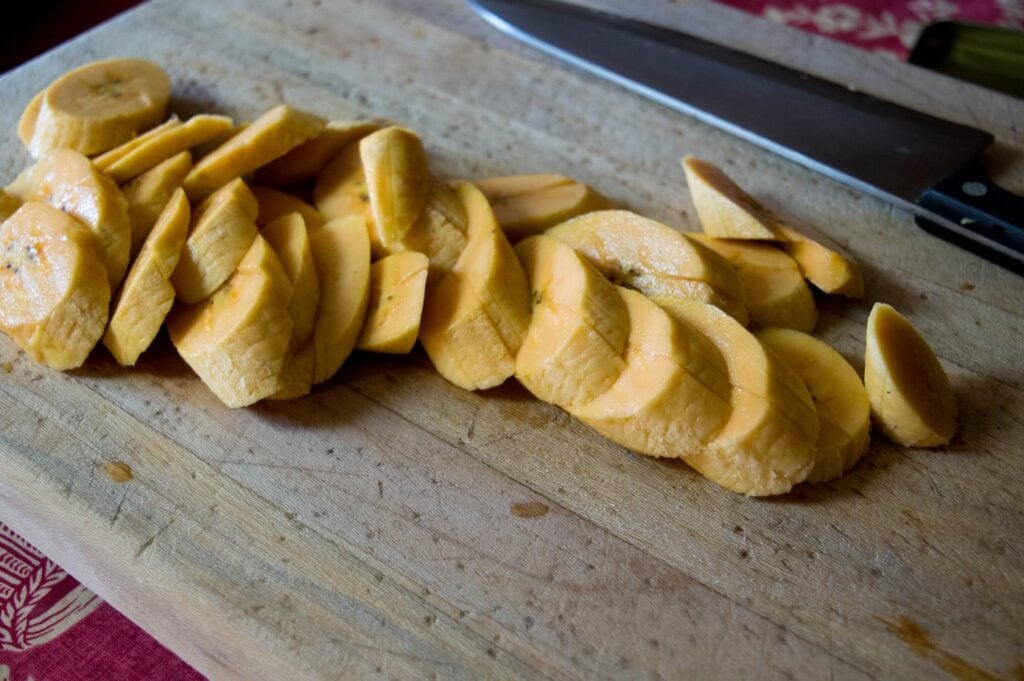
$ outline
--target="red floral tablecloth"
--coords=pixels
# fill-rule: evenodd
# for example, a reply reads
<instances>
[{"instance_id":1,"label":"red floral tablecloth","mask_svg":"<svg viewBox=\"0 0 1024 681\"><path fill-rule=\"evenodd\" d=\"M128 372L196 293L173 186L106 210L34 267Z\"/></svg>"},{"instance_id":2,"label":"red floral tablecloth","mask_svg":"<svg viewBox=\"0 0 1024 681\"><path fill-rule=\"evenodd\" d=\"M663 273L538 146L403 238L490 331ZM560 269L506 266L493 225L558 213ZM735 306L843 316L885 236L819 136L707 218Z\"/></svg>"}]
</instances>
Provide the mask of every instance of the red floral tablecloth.
<instances>
[{"instance_id":1,"label":"red floral tablecloth","mask_svg":"<svg viewBox=\"0 0 1024 681\"><path fill-rule=\"evenodd\" d=\"M110 681L191 681L203 678L162 646L0 523L0 681L75 681L91 679ZM853 0L846 2L775 0L718 0L732 6L861 47L902 58L907 55L922 28L932 22L955 19L1024 29L1024 0Z\"/></svg>"}]
</instances>

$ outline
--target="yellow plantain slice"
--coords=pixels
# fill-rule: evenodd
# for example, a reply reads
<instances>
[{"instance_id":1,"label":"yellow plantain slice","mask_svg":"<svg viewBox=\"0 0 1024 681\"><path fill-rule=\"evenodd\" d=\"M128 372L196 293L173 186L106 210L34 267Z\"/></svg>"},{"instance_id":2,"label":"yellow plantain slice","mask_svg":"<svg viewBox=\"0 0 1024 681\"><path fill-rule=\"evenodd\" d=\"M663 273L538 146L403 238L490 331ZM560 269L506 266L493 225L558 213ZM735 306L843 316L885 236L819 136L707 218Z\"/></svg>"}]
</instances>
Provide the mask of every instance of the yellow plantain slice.
<instances>
[{"instance_id":1,"label":"yellow plantain slice","mask_svg":"<svg viewBox=\"0 0 1024 681\"><path fill-rule=\"evenodd\" d=\"M175 307L168 319L168 329L172 340L179 353L215 394L229 407L244 407L277 393L283 386L281 378L293 325L287 310L293 291L288 277L274 251L262 237L257 235L235 272L210 298L197 305Z\"/></svg>"},{"instance_id":2,"label":"yellow plantain slice","mask_svg":"<svg viewBox=\"0 0 1024 681\"><path fill-rule=\"evenodd\" d=\"M183 151L144 173L122 187L122 191L128 201L128 210L132 233L132 256L137 255L150 231L175 191L179 187L192 166L192 157L189 151Z\"/></svg>"},{"instance_id":3,"label":"yellow plantain slice","mask_svg":"<svg viewBox=\"0 0 1024 681\"><path fill-rule=\"evenodd\" d=\"M178 265L171 277L178 299L187 304L194 304L208 297L223 284L249 250L257 233L255 221L259 205L244 181L239 178L226 185L206 199L193 213L190 230Z\"/></svg>"},{"instance_id":4,"label":"yellow plantain slice","mask_svg":"<svg viewBox=\"0 0 1024 681\"><path fill-rule=\"evenodd\" d=\"M372 264L370 272L370 292L367 315L356 348L365 351L394 354L406 354L411 351L417 339L423 311L429 260L424 254L412 251L390 255Z\"/></svg>"},{"instance_id":5,"label":"yellow plantain slice","mask_svg":"<svg viewBox=\"0 0 1024 681\"><path fill-rule=\"evenodd\" d=\"M178 153L226 135L231 132L233 125L232 118L225 116L200 114L177 126L163 131L140 144L112 162L104 162L102 156L95 160L96 165L119 184L123 183L139 175Z\"/></svg>"},{"instance_id":6,"label":"yellow plantain slice","mask_svg":"<svg viewBox=\"0 0 1024 681\"><path fill-rule=\"evenodd\" d=\"M418 218L427 199L431 182L426 153L420 139L415 133L400 127L388 127L360 139L359 146L374 224L382 246L386 248L402 239L406 235Z\"/></svg>"},{"instance_id":7,"label":"yellow plantain slice","mask_svg":"<svg viewBox=\"0 0 1024 681\"><path fill-rule=\"evenodd\" d=\"M175 291L170 282L170 277L178 262L189 227L190 211L189 203L182 189L178 188L169 200L135 260L115 301L109 325L103 338L104 344L121 366L134 366L139 356L148 348L159 331L175 300Z\"/></svg>"},{"instance_id":8,"label":"yellow plantain slice","mask_svg":"<svg viewBox=\"0 0 1024 681\"><path fill-rule=\"evenodd\" d=\"M8 194L5 190L0 189L0 224L9 217L20 207L21 203L18 199Z\"/></svg>"},{"instance_id":9,"label":"yellow plantain slice","mask_svg":"<svg viewBox=\"0 0 1024 681\"><path fill-rule=\"evenodd\" d=\"M808 482L821 482L839 477L852 468L868 449L870 438L870 406L864 386L853 367L836 351L821 340L795 330L775 328L762 330L756 334L758 340L772 351L801 378L812 398L817 411L820 427L815 449L815 464L807 478Z\"/></svg>"},{"instance_id":10,"label":"yellow plantain slice","mask_svg":"<svg viewBox=\"0 0 1024 681\"><path fill-rule=\"evenodd\" d=\"M184 186L191 199L202 198L229 182L282 156L292 149L319 134L324 126L324 120L318 116L282 104L268 111L200 160L184 182Z\"/></svg>"},{"instance_id":11,"label":"yellow plantain slice","mask_svg":"<svg viewBox=\"0 0 1024 681\"><path fill-rule=\"evenodd\" d=\"M172 114L166 121L156 126L118 146L92 158L94 164L102 170L153 139L169 131L181 126L181 122L177 114Z\"/></svg>"},{"instance_id":12,"label":"yellow plantain slice","mask_svg":"<svg viewBox=\"0 0 1024 681\"><path fill-rule=\"evenodd\" d=\"M313 330L320 297L318 276L316 271L306 226L300 213L291 213L277 219L264 228L262 234L277 254L291 282L294 292L288 309L294 325L290 344L291 350L296 351L307 342Z\"/></svg>"},{"instance_id":13,"label":"yellow plantain slice","mask_svg":"<svg viewBox=\"0 0 1024 681\"><path fill-rule=\"evenodd\" d=\"M777 220L770 211L742 189L716 165L692 156L685 156L682 161L692 199L703 231L712 237L721 238L780 241L776 228Z\"/></svg>"},{"instance_id":14,"label":"yellow plantain slice","mask_svg":"<svg viewBox=\"0 0 1024 681\"><path fill-rule=\"evenodd\" d=\"M95 237L97 252L106 271L111 289L116 289L124 277L130 257L132 235L128 212L128 202L117 186L80 153L67 149L59 149L48 153L32 166L20 174L7 190L13 196L22 201L40 201L48 203L76 218L92 231Z\"/></svg>"},{"instance_id":15,"label":"yellow plantain slice","mask_svg":"<svg viewBox=\"0 0 1024 681\"><path fill-rule=\"evenodd\" d=\"M512 243L541 232L560 223L586 213L613 208L611 202L587 185L561 174L532 174L482 178L472 181L488 199L499 223Z\"/></svg>"},{"instance_id":16,"label":"yellow plantain slice","mask_svg":"<svg viewBox=\"0 0 1024 681\"><path fill-rule=\"evenodd\" d=\"M308 394L312 387L312 383L316 346L314 340L310 339L297 351L287 353L280 376L281 388L266 399L274 400L288 400L300 398Z\"/></svg>"},{"instance_id":17,"label":"yellow plantain slice","mask_svg":"<svg viewBox=\"0 0 1024 681\"><path fill-rule=\"evenodd\" d=\"M380 128L378 124L367 122L345 121L329 121L317 136L296 147L283 156L258 169L255 175L256 182L276 187L281 187L308 182L316 178L327 165L345 148Z\"/></svg>"},{"instance_id":18,"label":"yellow plantain slice","mask_svg":"<svg viewBox=\"0 0 1024 681\"><path fill-rule=\"evenodd\" d=\"M867 321L867 341L865 353L865 385L871 406L872 417L885 437L903 447L931 447L948 443L956 430L957 406L949 380L933 351L914 326L894 308L883 303L875 303Z\"/></svg>"},{"instance_id":19,"label":"yellow plantain slice","mask_svg":"<svg viewBox=\"0 0 1024 681\"><path fill-rule=\"evenodd\" d=\"M256 220L257 227L262 228L281 217L291 213L299 213L302 217L308 230L314 230L322 226L325 222L325 218L316 208L299 198L286 192L261 186L254 186L250 188L258 203L258 214Z\"/></svg>"},{"instance_id":20,"label":"yellow plantain slice","mask_svg":"<svg viewBox=\"0 0 1024 681\"><path fill-rule=\"evenodd\" d=\"M29 151L35 159L54 149L69 148L86 155L103 152L131 139L140 131L155 125L164 118L172 84L167 74L156 64L145 60L118 58L91 63L68 72L49 85L42 97L29 144Z\"/></svg>"},{"instance_id":21,"label":"yellow plantain slice","mask_svg":"<svg viewBox=\"0 0 1024 681\"><path fill-rule=\"evenodd\" d=\"M369 240L361 217L351 216L331 221L309 235L320 288L320 305L313 333L314 353L313 384L323 383L335 374L353 350L364 321L369 297L370 259Z\"/></svg>"},{"instance_id":22,"label":"yellow plantain slice","mask_svg":"<svg viewBox=\"0 0 1024 681\"><path fill-rule=\"evenodd\" d=\"M107 323L110 290L106 273L94 248L94 239L89 230L71 216L47 204L31 201L22 205L0 228L0 329L6 333L34 360L60 370L73 369L81 365L100 338Z\"/></svg>"},{"instance_id":23,"label":"yellow plantain slice","mask_svg":"<svg viewBox=\"0 0 1024 681\"><path fill-rule=\"evenodd\" d=\"M797 263L804 277L823 292L858 299L864 296L864 283L858 263L833 248L783 225L777 225L778 232L786 240L780 245Z\"/></svg>"},{"instance_id":24,"label":"yellow plantain slice","mask_svg":"<svg viewBox=\"0 0 1024 681\"><path fill-rule=\"evenodd\" d=\"M44 89L35 95L24 110L17 126L17 133L20 140L27 149L30 146L35 129L36 123L45 93Z\"/></svg>"}]
</instances>

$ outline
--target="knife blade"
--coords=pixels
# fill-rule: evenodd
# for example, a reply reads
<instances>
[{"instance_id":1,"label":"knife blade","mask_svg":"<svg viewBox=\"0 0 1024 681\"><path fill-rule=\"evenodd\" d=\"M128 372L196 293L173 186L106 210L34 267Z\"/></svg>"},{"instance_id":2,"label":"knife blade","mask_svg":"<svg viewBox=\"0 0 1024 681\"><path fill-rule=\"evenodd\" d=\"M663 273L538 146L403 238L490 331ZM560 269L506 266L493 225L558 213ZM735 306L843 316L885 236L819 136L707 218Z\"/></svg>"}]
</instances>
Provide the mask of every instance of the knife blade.
<instances>
[{"instance_id":1,"label":"knife blade","mask_svg":"<svg viewBox=\"0 0 1024 681\"><path fill-rule=\"evenodd\" d=\"M1024 199L997 186L985 173L980 156L994 141L992 134L924 114L852 89L673 29L554 0L467 0L473 9L491 24L512 37L649 98L914 213L920 227L1019 273L1024 273Z\"/></svg>"}]
</instances>

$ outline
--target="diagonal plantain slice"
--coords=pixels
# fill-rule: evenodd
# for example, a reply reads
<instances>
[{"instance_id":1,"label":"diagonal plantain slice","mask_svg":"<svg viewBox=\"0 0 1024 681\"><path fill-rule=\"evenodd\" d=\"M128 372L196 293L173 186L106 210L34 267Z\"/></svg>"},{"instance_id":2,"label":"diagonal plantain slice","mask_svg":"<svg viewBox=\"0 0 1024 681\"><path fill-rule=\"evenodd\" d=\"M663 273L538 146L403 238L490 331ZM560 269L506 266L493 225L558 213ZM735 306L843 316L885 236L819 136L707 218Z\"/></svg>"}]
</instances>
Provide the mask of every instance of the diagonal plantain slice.
<instances>
[{"instance_id":1,"label":"diagonal plantain slice","mask_svg":"<svg viewBox=\"0 0 1024 681\"><path fill-rule=\"evenodd\" d=\"M95 159L95 164L116 182L121 184L139 175L178 153L226 135L230 133L233 127L232 118L225 116L200 114L179 125L156 134L128 151L112 162L104 162L102 157Z\"/></svg>"},{"instance_id":2,"label":"diagonal plantain slice","mask_svg":"<svg viewBox=\"0 0 1024 681\"><path fill-rule=\"evenodd\" d=\"M380 240L377 235L370 206L370 198L358 144L353 144L344 148L320 173L314 188L313 199L317 210L328 220L341 219L352 216L359 216L364 219L375 255L383 255Z\"/></svg>"},{"instance_id":3,"label":"diagonal plantain slice","mask_svg":"<svg viewBox=\"0 0 1024 681\"><path fill-rule=\"evenodd\" d=\"M92 158L93 163L100 169L107 167L141 146L161 135L182 125L181 120L176 114L172 114L166 121L129 140L122 144Z\"/></svg>"},{"instance_id":4,"label":"diagonal plantain slice","mask_svg":"<svg viewBox=\"0 0 1024 681\"><path fill-rule=\"evenodd\" d=\"M386 249L403 238L418 219L429 192L431 180L426 153L420 138L414 133L401 127L388 127L362 138L359 143L360 156L365 175L373 221L382 246Z\"/></svg>"},{"instance_id":5,"label":"diagonal plantain slice","mask_svg":"<svg viewBox=\"0 0 1024 681\"><path fill-rule=\"evenodd\" d=\"M329 121L318 135L296 147L283 156L258 169L255 176L257 182L275 187L283 187L307 182L315 179L328 164L345 148L371 133L379 129L380 125L369 122L347 121Z\"/></svg>"},{"instance_id":6,"label":"diagonal plantain slice","mask_svg":"<svg viewBox=\"0 0 1024 681\"><path fill-rule=\"evenodd\" d=\"M262 186L251 186L251 190L258 203L258 214L256 220L257 227L264 227L277 219L290 213L299 213L302 217L308 230L315 230L322 226L326 221L323 215L314 207L296 196L286 192Z\"/></svg>"},{"instance_id":7,"label":"diagonal plantain slice","mask_svg":"<svg viewBox=\"0 0 1024 681\"><path fill-rule=\"evenodd\" d=\"M729 419L711 442L699 452L686 458L686 462L707 477L727 489L752 496L760 496L785 493L808 476L815 463L815 446L819 431L818 417L810 395L799 377L736 321L715 307L687 301L673 310L672 315L709 339L718 349L726 365L730 385L729 404L731 408Z\"/></svg>"},{"instance_id":8,"label":"diagonal plantain slice","mask_svg":"<svg viewBox=\"0 0 1024 681\"><path fill-rule=\"evenodd\" d=\"M370 256L369 240L361 216L350 216L346 218L331 221L310 234L310 243L319 280L320 304L313 333L314 353L313 384L323 383L335 374L353 350L365 318L369 296Z\"/></svg>"},{"instance_id":9,"label":"diagonal plantain slice","mask_svg":"<svg viewBox=\"0 0 1024 681\"><path fill-rule=\"evenodd\" d=\"M168 318L168 329L172 340L179 353L215 394L229 407L247 406L276 393L283 387L281 376L287 354L293 325L287 310L293 291L286 273L273 250L262 237L257 235L235 272L210 298L197 305L176 307Z\"/></svg>"},{"instance_id":10,"label":"diagonal plantain slice","mask_svg":"<svg viewBox=\"0 0 1024 681\"><path fill-rule=\"evenodd\" d=\"M820 238L813 239L786 226L778 225L779 234L786 239L780 246L797 262L804 277L825 293L834 294L856 299L862 298L864 294L864 282L857 263L834 248L825 245Z\"/></svg>"},{"instance_id":11,"label":"diagonal plantain slice","mask_svg":"<svg viewBox=\"0 0 1024 681\"><path fill-rule=\"evenodd\" d=\"M282 156L292 149L319 134L326 122L318 116L282 104L268 111L208 154L197 163L184 182L186 192L192 200L204 197L231 181Z\"/></svg>"},{"instance_id":12,"label":"diagonal plantain slice","mask_svg":"<svg viewBox=\"0 0 1024 681\"><path fill-rule=\"evenodd\" d=\"M957 406L949 380L932 349L912 324L894 308L883 303L875 303L868 318L864 381L871 407L872 416L885 438L905 447L931 447L948 443L956 430Z\"/></svg>"},{"instance_id":13,"label":"diagonal plantain slice","mask_svg":"<svg viewBox=\"0 0 1024 681\"><path fill-rule=\"evenodd\" d=\"M616 443L649 456L677 458L690 456L702 450L730 418L729 379L722 357L708 339L687 325L678 323L662 308L638 292L618 287L618 292L627 308L629 321L628 339L623 359L626 366L611 387L593 400L568 410L573 415Z\"/></svg>"},{"instance_id":14,"label":"diagonal plantain slice","mask_svg":"<svg viewBox=\"0 0 1024 681\"><path fill-rule=\"evenodd\" d=\"M48 203L76 218L92 231L96 240L97 252L106 271L111 288L115 290L124 277L129 262L132 235L128 212L128 202L117 186L80 153L67 149L59 149L48 153L19 175L6 191L21 201L40 201Z\"/></svg>"},{"instance_id":15,"label":"diagonal plantain slice","mask_svg":"<svg viewBox=\"0 0 1024 681\"><path fill-rule=\"evenodd\" d=\"M258 210L256 199L240 177L226 185L206 199L193 213L189 233L177 267L171 277L178 299L187 304L194 304L208 297L226 281L249 250L257 231L254 220Z\"/></svg>"},{"instance_id":16,"label":"diagonal plantain slice","mask_svg":"<svg viewBox=\"0 0 1024 681\"><path fill-rule=\"evenodd\" d=\"M34 360L60 370L77 368L82 364L103 333L108 317L110 290L106 273L97 255L92 234L73 217L47 204L31 201L24 204L0 226L0 329L6 333Z\"/></svg>"},{"instance_id":17,"label":"diagonal plantain slice","mask_svg":"<svg viewBox=\"0 0 1024 681\"><path fill-rule=\"evenodd\" d=\"M175 291L169 280L178 262L189 226L190 207L184 192L179 187L171 197L138 254L113 305L114 310L103 338L104 344L121 366L134 366L138 358L150 345L159 331L175 300Z\"/></svg>"},{"instance_id":18,"label":"diagonal plantain slice","mask_svg":"<svg viewBox=\"0 0 1024 681\"><path fill-rule=\"evenodd\" d=\"M780 241L776 228L778 221L772 213L741 188L716 165L692 156L685 156L682 162L691 196L703 231L712 237L721 238Z\"/></svg>"},{"instance_id":19,"label":"diagonal plantain slice","mask_svg":"<svg viewBox=\"0 0 1024 681\"><path fill-rule=\"evenodd\" d=\"M467 244L467 217L465 207L452 187L447 183L434 179L419 218L406 235L391 248L392 252L415 251L425 254L429 259L428 282L432 283L451 270Z\"/></svg>"},{"instance_id":20,"label":"diagonal plantain slice","mask_svg":"<svg viewBox=\"0 0 1024 681\"><path fill-rule=\"evenodd\" d=\"M532 314L526 337L516 357L516 378L535 396L544 401L569 409L592 400L610 388L625 368L624 354L630 325L627 306L616 288L566 244L549 236L539 235L522 240L515 249L530 286L533 302Z\"/></svg>"},{"instance_id":21,"label":"diagonal plantain slice","mask_svg":"<svg viewBox=\"0 0 1024 681\"><path fill-rule=\"evenodd\" d=\"M426 287L429 260L424 254L412 251L389 255L371 265L370 280L370 292L367 315L356 348L365 351L394 354L408 354L415 344L421 323Z\"/></svg>"},{"instance_id":22,"label":"diagonal plantain slice","mask_svg":"<svg viewBox=\"0 0 1024 681\"><path fill-rule=\"evenodd\" d=\"M869 448L870 407L864 386L856 372L840 354L821 340L795 330L775 328L762 330L756 334L758 340L774 353L801 378L813 399L818 415L820 426L816 447L814 467L807 478L808 482L821 482L839 477L852 468Z\"/></svg>"},{"instance_id":23,"label":"diagonal plantain slice","mask_svg":"<svg viewBox=\"0 0 1024 681\"><path fill-rule=\"evenodd\" d=\"M20 140L27 149L30 145L35 131L36 122L39 114L46 91L45 89L38 92L30 101L24 110L19 120L17 128L17 133Z\"/></svg>"},{"instance_id":24,"label":"diagonal plantain slice","mask_svg":"<svg viewBox=\"0 0 1024 681\"><path fill-rule=\"evenodd\" d=\"M293 287L293 294L289 307L289 312L294 325L289 349L296 351L307 342L313 331L320 298L319 283L305 223L300 213L291 213L275 220L263 229L262 234L279 257Z\"/></svg>"},{"instance_id":25,"label":"diagonal plantain slice","mask_svg":"<svg viewBox=\"0 0 1024 681\"><path fill-rule=\"evenodd\" d=\"M171 89L170 77L159 66L146 60L119 58L90 63L66 73L48 86L42 96L28 149L35 159L57 148L70 148L87 156L106 151L133 138L138 132L154 125L164 118Z\"/></svg>"},{"instance_id":26,"label":"diagonal plantain slice","mask_svg":"<svg viewBox=\"0 0 1024 681\"><path fill-rule=\"evenodd\" d=\"M485 195L491 204L498 222L513 244L529 236L540 233L567 220L590 212L612 208L611 202L587 185L560 174L532 174L481 178L472 181Z\"/></svg>"},{"instance_id":27,"label":"diagonal plantain slice","mask_svg":"<svg viewBox=\"0 0 1024 681\"><path fill-rule=\"evenodd\" d=\"M192 157L189 151L183 151L144 173L121 188L128 202L128 210L132 233L132 256L137 255L148 235L173 194L192 167Z\"/></svg>"},{"instance_id":28,"label":"diagonal plantain slice","mask_svg":"<svg viewBox=\"0 0 1024 681\"><path fill-rule=\"evenodd\" d=\"M730 265L687 235L658 222L625 210L609 210L590 213L568 221L549 230L547 234L566 242L613 282L640 291L662 306L670 307L675 299L694 300L718 306L745 325L747 321L746 296L741 278Z\"/></svg>"}]
</instances>

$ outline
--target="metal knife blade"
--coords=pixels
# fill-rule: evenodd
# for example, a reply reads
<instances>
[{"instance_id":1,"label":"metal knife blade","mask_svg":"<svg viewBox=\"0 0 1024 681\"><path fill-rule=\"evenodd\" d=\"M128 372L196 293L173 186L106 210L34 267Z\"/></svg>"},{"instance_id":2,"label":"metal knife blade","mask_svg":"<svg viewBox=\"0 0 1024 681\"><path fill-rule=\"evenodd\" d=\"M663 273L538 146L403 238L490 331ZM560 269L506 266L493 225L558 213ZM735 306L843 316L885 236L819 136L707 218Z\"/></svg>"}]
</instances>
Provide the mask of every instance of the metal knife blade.
<instances>
[{"instance_id":1,"label":"metal knife blade","mask_svg":"<svg viewBox=\"0 0 1024 681\"><path fill-rule=\"evenodd\" d=\"M922 226L1015 270L1024 270L1024 200L998 187L983 174L978 157L994 140L989 133L939 119L769 61L666 28L554 0L469 0L469 4L492 25L521 41L842 182L915 212Z\"/></svg>"}]
</instances>

